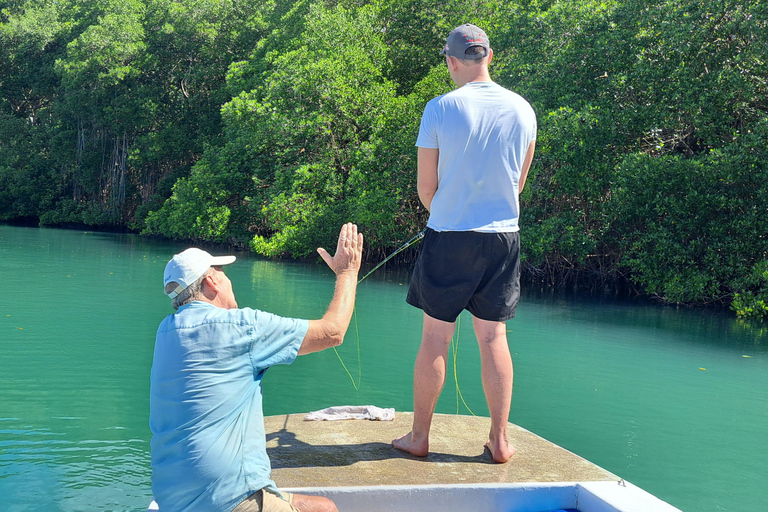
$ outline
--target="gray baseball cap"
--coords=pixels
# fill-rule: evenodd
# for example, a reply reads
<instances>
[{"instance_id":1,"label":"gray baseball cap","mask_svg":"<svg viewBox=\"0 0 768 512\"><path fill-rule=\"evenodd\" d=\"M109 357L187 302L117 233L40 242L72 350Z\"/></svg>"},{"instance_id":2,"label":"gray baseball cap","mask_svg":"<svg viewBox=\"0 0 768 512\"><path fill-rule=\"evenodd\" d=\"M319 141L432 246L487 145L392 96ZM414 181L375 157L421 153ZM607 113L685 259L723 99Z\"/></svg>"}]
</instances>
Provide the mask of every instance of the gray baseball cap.
<instances>
[{"instance_id":1,"label":"gray baseball cap","mask_svg":"<svg viewBox=\"0 0 768 512\"><path fill-rule=\"evenodd\" d=\"M475 25L469 24L465 24L458 27L451 32L441 53L447 55L462 59L471 60L478 60L484 58L489 54L490 46L488 38L484 31ZM477 46L484 48L486 52L467 54L465 53L468 49Z\"/></svg>"}]
</instances>

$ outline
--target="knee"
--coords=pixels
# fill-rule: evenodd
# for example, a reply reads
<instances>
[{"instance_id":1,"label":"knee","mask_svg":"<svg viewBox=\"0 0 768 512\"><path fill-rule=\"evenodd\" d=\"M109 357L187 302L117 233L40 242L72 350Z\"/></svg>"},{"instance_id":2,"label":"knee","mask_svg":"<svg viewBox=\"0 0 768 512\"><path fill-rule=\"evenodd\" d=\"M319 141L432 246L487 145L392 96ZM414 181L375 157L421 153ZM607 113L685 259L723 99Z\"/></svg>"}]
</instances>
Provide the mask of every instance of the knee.
<instances>
[{"instance_id":1,"label":"knee","mask_svg":"<svg viewBox=\"0 0 768 512\"><path fill-rule=\"evenodd\" d=\"M441 336L425 336L422 340L422 345L429 349L435 349L440 350L447 349L451 344L452 340L452 336L447 337Z\"/></svg>"},{"instance_id":2,"label":"knee","mask_svg":"<svg viewBox=\"0 0 768 512\"><path fill-rule=\"evenodd\" d=\"M339 512L334 502L328 498L322 497L320 502L317 504L320 505L317 512Z\"/></svg>"},{"instance_id":3,"label":"knee","mask_svg":"<svg viewBox=\"0 0 768 512\"><path fill-rule=\"evenodd\" d=\"M508 342L506 328L506 324L502 322L495 322L479 321L475 318L475 333L478 343L482 345L502 344L506 345Z\"/></svg>"},{"instance_id":4,"label":"knee","mask_svg":"<svg viewBox=\"0 0 768 512\"><path fill-rule=\"evenodd\" d=\"M487 333L476 333L476 337L478 342L481 346L485 346L497 344L503 345L507 345L508 341L505 332L499 333L485 332Z\"/></svg>"},{"instance_id":5,"label":"knee","mask_svg":"<svg viewBox=\"0 0 768 512\"><path fill-rule=\"evenodd\" d=\"M293 506L301 512L339 512L335 504L331 499L321 496L299 495L294 495Z\"/></svg>"}]
</instances>

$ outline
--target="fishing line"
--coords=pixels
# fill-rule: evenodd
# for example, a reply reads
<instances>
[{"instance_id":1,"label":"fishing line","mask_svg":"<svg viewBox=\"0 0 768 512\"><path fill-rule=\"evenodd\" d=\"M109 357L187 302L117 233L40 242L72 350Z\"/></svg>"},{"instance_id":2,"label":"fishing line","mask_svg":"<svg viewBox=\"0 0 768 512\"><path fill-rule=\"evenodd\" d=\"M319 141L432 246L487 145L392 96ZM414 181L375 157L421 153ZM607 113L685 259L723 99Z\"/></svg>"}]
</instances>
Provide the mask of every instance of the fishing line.
<instances>
[{"instance_id":1,"label":"fishing line","mask_svg":"<svg viewBox=\"0 0 768 512\"><path fill-rule=\"evenodd\" d=\"M451 339L451 346L453 361L453 367L456 390L456 414L459 415L459 398L461 401L472 416L476 416L467 404L460 390L458 378L457 365L457 360L459 340L459 336L461 328L461 316L459 316L457 320L457 324L455 332L455 344L454 342L454 338Z\"/></svg>"},{"instance_id":2,"label":"fishing line","mask_svg":"<svg viewBox=\"0 0 768 512\"><path fill-rule=\"evenodd\" d=\"M358 379L357 384L355 381L335 346L333 348L336 355L343 368L349 377L355 390L359 390L359 387L361 379L361 369L360 346L360 342L357 322L356 309L353 312L357 342L356 344L357 348L358 372Z\"/></svg>"},{"instance_id":3,"label":"fishing line","mask_svg":"<svg viewBox=\"0 0 768 512\"><path fill-rule=\"evenodd\" d=\"M356 383L336 347L332 347L343 368L349 377L355 390L359 390L359 386L361 381L361 368L360 345L360 340L357 320L356 307L353 311L356 335L356 345L358 368L358 379ZM423 238L427 229L424 229L409 240L394 252L388 256L358 281L358 285L375 271L382 266L393 257Z\"/></svg>"}]
</instances>

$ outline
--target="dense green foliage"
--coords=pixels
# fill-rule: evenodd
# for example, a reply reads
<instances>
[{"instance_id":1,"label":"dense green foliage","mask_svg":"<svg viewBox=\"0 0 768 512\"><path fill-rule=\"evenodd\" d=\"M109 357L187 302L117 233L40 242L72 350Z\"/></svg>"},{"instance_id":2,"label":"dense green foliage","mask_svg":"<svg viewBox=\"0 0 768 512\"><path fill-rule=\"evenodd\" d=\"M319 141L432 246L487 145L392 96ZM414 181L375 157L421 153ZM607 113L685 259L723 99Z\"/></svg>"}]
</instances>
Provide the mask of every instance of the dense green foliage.
<instances>
[{"instance_id":1,"label":"dense green foliage","mask_svg":"<svg viewBox=\"0 0 768 512\"><path fill-rule=\"evenodd\" d=\"M654 0L574 1L412 0L253 2L141 0L0 1L0 219L38 219L43 224L121 227L175 238L237 244L271 256L307 256L319 245L328 244L341 221L355 220L366 234L372 259L379 258L422 229L427 217L415 194L415 137L424 103L452 87L439 50L449 29L467 20L486 28L496 53L491 71L496 81L528 98L540 118L537 154L523 198L524 257L530 276L556 283L621 281L671 303L728 304L741 316L768 316L768 2Z\"/></svg>"}]
</instances>

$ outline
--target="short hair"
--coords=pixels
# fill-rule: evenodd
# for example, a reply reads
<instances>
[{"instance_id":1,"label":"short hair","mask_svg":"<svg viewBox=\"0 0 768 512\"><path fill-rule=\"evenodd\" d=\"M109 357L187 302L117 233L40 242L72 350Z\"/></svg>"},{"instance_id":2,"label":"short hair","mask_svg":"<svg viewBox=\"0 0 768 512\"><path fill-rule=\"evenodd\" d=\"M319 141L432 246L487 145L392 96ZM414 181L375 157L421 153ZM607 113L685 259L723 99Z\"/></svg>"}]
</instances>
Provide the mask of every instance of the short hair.
<instances>
[{"instance_id":1,"label":"short hair","mask_svg":"<svg viewBox=\"0 0 768 512\"><path fill-rule=\"evenodd\" d=\"M489 50L482 46L472 46L463 53L468 56L472 56L483 55L479 58L464 59L457 57L464 65L468 66L475 65L481 63L485 61L485 57L489 54Z\"/></svg>"},{"instance_id":2,"label":"short hair","mask_svg":"<svg viewBox=\"0 0 768 512\"><path fill-rule=\"evenodd\" d=\"M206 277L211 274L211 267L204 274L193 283L188 286L177 295L173 300L172 305L175 310L177 310L182 306L199 299L202 297L202 284ZM176 289L179 285L176 281L172 281L165 285L165 292L167 294Z\"/></svg>"}]
</instances>

